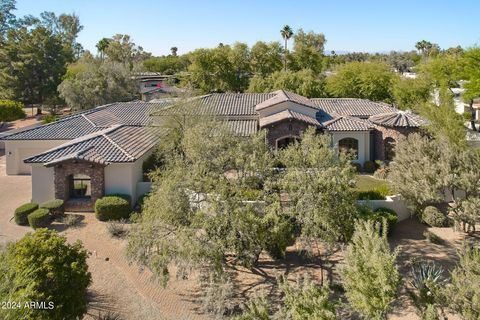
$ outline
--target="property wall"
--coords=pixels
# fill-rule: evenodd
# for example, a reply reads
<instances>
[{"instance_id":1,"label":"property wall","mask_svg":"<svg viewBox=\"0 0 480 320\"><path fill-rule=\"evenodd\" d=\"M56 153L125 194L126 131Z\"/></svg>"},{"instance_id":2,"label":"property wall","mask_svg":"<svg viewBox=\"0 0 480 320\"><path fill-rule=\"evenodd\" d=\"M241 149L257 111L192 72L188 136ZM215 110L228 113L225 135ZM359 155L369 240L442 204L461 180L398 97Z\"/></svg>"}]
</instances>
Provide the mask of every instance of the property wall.
<instances>
[{"instance_id":1,"label":"property wall","mask_svg":"<svg viewBox=\"0 0 480 320\"><path fill-rule=\"evenodd\" d=\"M334 147L338 152L338 144L341 139L348 138L353 138L358 140L358 158L352 161L353 162L362 164L366 161L370 160L370 131L334 131L329 133L332 135L332 142Z\"/></svg>"},{"instance_id":2,"label":"property wall","mask_svg":"<svg viewBox=\"0 0 480 320\"><path fill-rule=\"evenodd\" d=\"M54 169L45 167L41 164L36 164L31 166L32 178L32 201L36 203L41 203L55 199L54 180Z\"/></svg>"},{"instance_id":3,"label":"property wall","mask_svg":"<svg viewBox=\"0 0 480 320\"><path fill-rule=\"evenodd\" d=\"M258 111L260 118L268 116L285 110L288 109L307 115L315 119L316 118L316 114L318 111L318 109L313 108L305 106L289 101L287 101Z\"/></svg>"},{"instance_id":4,"label":"property wall","mask_svg":"<svg viewBox=\"0 0 480 320\"><path fill-rule=\"evenodd\" d=\"M363 200L359 200L358 203L363 204L369 206L372 210L376 210L378 208L383 207L388 208L393 210L397 213L398 217L398 221L401 221L411 217L411 212L406 206L399 195L393 196L387 196L385 200L369 200L367 201Z\"/></svg>"},{"instance_id":5,"label":"property wall","mask_svg":"<svg viewBox=\"0 0 480 320\"><path fill-rule=\"evenodd\" d=\"M43 152L67 142L68 140L5 140L6 169L7 175L27 175L31 174L31 169L30 165L23 162L24 159Z\"/></svg>"}]
</instances>

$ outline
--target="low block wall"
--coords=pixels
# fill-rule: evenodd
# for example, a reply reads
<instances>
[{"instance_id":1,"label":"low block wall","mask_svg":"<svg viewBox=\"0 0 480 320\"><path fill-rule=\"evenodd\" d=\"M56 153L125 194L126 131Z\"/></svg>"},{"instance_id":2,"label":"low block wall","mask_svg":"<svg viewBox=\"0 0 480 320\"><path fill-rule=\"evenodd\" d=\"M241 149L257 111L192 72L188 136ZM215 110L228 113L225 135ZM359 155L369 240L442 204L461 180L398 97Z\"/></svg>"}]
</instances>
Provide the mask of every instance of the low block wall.
<instances>
[{"instance_id":1,"label":"low block wall","mask_svg":"<svg viewBox=\"0 0 480 320\"><path fill-rule=\"evenodd\" d=\"M399 195L393 196L387 196L385 200L359 200L358 203L363 204L369 206L372 210L376 210L378 208L383 207L388 208L393 210L397 213L398 217L398 221L401 221L411 217L411 212L406 206Z\"/></svg>"}]
</instances>

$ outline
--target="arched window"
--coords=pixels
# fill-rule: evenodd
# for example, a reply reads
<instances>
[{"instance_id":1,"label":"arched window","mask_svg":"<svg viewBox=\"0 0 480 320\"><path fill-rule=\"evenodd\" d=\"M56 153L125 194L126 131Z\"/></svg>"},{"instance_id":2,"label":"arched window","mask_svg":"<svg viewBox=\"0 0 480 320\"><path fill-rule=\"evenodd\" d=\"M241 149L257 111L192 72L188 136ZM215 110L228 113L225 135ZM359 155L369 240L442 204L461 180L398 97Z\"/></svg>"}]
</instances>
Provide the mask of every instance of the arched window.
<instances>
[{"instance_id":1,"label":"arched window","mask_svg":"<svg viewBox=\"0 0 480 320\"><path fill-rule=\"evenodd\" d=\"M339 151L342 152L348 153L352 155L354 159L358 159L358 140L353 138L344 138L340 140L339 139L338 145Z\"/></svg>"},{"instance_id":2,"label":"arched window","mask_svg":"<svg viewBox=\"0 0 480 320\"><path fill-rule=\"evenodd\" d=\"M396 142L393 138L389 137L388 137L384 140L385 156L385 160L388 161L392 161L395 156L395 148Z\"/></svg>"}]
</instances>

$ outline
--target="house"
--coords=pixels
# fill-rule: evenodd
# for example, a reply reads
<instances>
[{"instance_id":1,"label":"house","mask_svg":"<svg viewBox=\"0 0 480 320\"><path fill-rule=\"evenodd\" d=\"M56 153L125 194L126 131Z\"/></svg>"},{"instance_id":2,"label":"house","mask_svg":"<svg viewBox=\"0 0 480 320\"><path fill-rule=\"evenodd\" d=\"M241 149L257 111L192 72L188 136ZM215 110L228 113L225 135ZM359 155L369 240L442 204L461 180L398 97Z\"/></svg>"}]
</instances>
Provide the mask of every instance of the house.
<instances>
[{"instance_id":1,"label":"house","mask_svg":"<svg viewBox=\"0 0 480 320\"><path fill-rule=\"evenodd\" d=\"M283 90L270 93L222 93L210 94L181 101L177 99L164 99L151 102L135 101L109 104L76 114L52 123L4 137L7 161L7 174L32 174L32 200L38 203L57 198L65 199L70 210L91 210L94 201L105 194L118 193L129 194L135 200L146 191L141 185L143 177L142 165L165 133L162 123L166 117L176 113L186 117L211 116L225 120L236 134L247 136L263 129L267 130L267 142L276 148L282 148L300 138L303 131L310 126L315 127L318 133L331 135L333 147L339 150L350 151L354 156L353 162L360 163L371 160L392 160L395 143L399 137L420 130L426 121L411 112L398 110L388 104L359 99L337 98L328 99L320 98L311 99Z\"/></svg>"},{"instance_id":2,"label":"house","mask_svg":"<svg viewBox=\"0 0 480 320\"><path fill-rule=\"evenodd\" d=\"M175 97L184 92L183 90L178 88L173 85L179 82L176 77L172 75L164 75L160 73L156 72L142 72L134 74L133 78L136 80L141 98L144 101L149 101L154 99L158 99L171 97Z\"/></svg>"}]
</instances>

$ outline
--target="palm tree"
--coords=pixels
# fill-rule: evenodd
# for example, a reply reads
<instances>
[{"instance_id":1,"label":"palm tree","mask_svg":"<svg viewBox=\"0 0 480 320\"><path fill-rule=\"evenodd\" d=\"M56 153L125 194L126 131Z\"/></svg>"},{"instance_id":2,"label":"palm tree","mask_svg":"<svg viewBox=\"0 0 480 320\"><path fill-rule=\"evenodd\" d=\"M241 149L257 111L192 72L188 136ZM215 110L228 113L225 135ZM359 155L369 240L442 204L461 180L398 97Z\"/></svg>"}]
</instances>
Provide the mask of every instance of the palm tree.
<instances>
[{"instance_id":1,"label":"palm tree","mask_svg":"<svg viewBox=\"0 0 480 320\"><path fill-rule=\"evenodd\" d=\"M287 68L287 62L288 40L293 36L293 32L292 28L288 25L285 25L281 30L280 32L282 37L285 41L285 48L284 61L284 65L285 71Z\"/></svg>"},{"instance_id":2,"label":"palm tree","mask_svg":"<svg viewBox=\"0 0 480 320\"><path fill-rule=\"evenodd\" d=\"M111 40L107 38L102 38L96 45L96 47L98 51L100 54L101 59L103 60L106 48L107 48L110 43Z\"/></svg>"}]
</instances>

